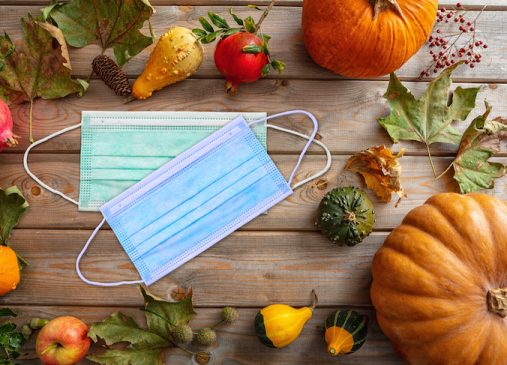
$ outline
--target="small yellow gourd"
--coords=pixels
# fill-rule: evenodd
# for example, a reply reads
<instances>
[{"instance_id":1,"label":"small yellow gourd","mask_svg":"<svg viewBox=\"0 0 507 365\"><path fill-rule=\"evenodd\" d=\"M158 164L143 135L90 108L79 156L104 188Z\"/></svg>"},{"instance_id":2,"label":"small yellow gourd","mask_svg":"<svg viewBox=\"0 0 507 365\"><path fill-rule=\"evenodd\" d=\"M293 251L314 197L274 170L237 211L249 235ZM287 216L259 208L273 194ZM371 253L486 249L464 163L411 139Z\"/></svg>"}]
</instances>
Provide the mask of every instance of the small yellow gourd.
<instances>
[{"instance_id":1,"label":"small yellow gourd","mask_svg":"<svg viewBox=\"0 0 507 365\"><path fill-rule=\"evenodd\" d=\"M203 59L203 49L197 38L190 29L177 26L168 30L159 40L151 55L142 75L134 82L132 95L136 98L143 100L148 98L152 95L153 91L159 90L165 87L188 78L197 71L201 64Z\"/></svg>"},{"instance_id":2,"label":"small yellow gourd","mask_svg":"<svg viewBox=\"0 0 507 365\"><path fill-rule=\"evenodd\" d=\"M255 322L255 328L256 334L262 344L274 348L282 348L288 346L298 338L305 324L312 316L318 300L314 290L312 291L313 299L312 307L305 307L298 309L292 307L284 304L275 304L264 308L256 315Z\"/></svg>"}]
</instances>

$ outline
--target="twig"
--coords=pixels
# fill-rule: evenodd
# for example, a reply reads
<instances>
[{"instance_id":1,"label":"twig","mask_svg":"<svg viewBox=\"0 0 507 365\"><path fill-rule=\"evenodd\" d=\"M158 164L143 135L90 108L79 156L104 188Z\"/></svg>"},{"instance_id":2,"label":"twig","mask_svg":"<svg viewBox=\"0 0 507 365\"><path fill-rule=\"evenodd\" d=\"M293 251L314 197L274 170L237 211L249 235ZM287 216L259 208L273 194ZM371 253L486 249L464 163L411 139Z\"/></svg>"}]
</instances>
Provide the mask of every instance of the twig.
<instances>
[{"instance_id":1,"label":"twig","mask_svg":"<svg viewBox=\"0 0 507 365\"><path fill-rule=\"evenodd\" d=\"M255 34L258 32L263 22L268 15L272 8L274 7L276 0L272 0L268 7L265 9L261 17L257 23L256 25L256 29Z\"/></svg>"},{"instance_id":2,"label":"twig","mask_svg":"<svg viewBox=\"0 0 507 365\"><path fill-rule=\"evenodd\" d=\"M453 163L451 163L440 175L435 178L437 180L438 180L443 177L446 173L450 171L450 170L453 166Z\"/></svg>"}]
</instances>

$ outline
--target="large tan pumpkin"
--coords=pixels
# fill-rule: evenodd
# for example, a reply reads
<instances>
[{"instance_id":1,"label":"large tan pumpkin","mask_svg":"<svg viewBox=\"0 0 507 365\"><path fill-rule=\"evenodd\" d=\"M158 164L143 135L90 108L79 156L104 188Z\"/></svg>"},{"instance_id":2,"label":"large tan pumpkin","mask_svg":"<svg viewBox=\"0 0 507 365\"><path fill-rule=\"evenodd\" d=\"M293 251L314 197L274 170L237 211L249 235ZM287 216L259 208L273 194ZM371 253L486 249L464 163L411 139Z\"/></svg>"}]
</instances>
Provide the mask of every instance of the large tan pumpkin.
<instances>
[{"instance_id":1,"label":"large tan pumpkin","mask_svg":"<svg viewBox=\"0 0 507 365\"><path fill-rule=\"evenodd\" d=\"M486 195L474 194L465 196L456 194L440 194L431 198L423 205L411 211L400 226L392 232L374 258L372 270L373 274L371 297L377 312L378 323L403 358L412 365L507 365L507 247L507 203Z\"/></svg>"},{"instance_id":2,"label":"large tan pumpkin","mask_svg":"<svg viewBox=\"0 0 507 365\"><path fill-rule=\"evenodd\" d=\"M303 17L302 24L306 48L311 56L319 65L341 75L358 78L375 77L391 73L399 68L406 62L421 48L428 38L436 18L438 1L434 0L303 0Z\"/></svg>"}]
</instances>

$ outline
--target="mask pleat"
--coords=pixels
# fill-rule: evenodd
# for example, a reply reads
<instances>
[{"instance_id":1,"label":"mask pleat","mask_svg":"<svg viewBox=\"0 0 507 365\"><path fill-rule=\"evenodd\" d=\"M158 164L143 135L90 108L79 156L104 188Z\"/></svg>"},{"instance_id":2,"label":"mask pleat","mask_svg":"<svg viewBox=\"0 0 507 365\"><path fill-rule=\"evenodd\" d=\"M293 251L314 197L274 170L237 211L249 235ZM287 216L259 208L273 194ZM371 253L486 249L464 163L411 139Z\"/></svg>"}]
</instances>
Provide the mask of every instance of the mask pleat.
<instances>
[{"instance_id":1,"label":"mask pleat","mask_svg":"<svg viewBox=\"0 0 507 365\"><path fill-rule=\"evenodd\" d=\"M242 189L246 181L259 178L266 174L266 170L261 165L258 159L254 157L239 167L210 184L180 205L157 220L147 227L130 237L131 244L136 247L136 253L142 255L146 250L148 245L156 245L165 240L176 232L181 229L181 223L189 220L191 216L195 216L195 210L203 211L210 202L228 199L228 196L234 195L236 190ZM164 233L160 234L161 230Z\"/></svg>"},{"instance_id":2,"label":"mask pleat","mask_svg":"<svg viewBox=\"0 0 507 365\"><path fill-rule=\"evenodd\" d=\"M168 262L168 258L175 257L175 261L189 249L185 242L198 242L219 229L230 224L235 218L255 207L254 199L266 199L277 193L277 188L269 176L263 175L253 182L250 180L245 180L243 184L238 185L244 188L240 190L235 189L231 189L230 193L234 192L234 194L225 194L228 200L222 201L223 196L217 196L215 200L211 200L203 206L203 211L197 210L185 218L185 222L179 225L179 230L166 239L160 241L156 239L147 246L151 248L147 252L136 259L140 261L149 268L150 271L156 270L162 266L167 265L172 266L176 262ZM262 190L257 188L262 185ZM169 251L171 256L166 256Z\"/></svg>"},{"instance_id":3,"label":"mask pleat","mask_svg":"<svg viewBox=\"0 0 507 365\"><path fill-rule=\"evenodd\" d=\"M291 194L292 190L269 157L264 147L257 139L242 117L238 119L168 163L136 185L103 206L101 210L111 227L147 285L152 283L251 220Z\"/></svg>"},{"instance_id":4,"label":"mask pleat","mask_svg":"<svg viewBox=\"0 0 507 365\"><path fill-rule=\"evenodd\" d=\"M117 220L119 224L123 225L125 234L130 237L169 211L174 209L182 204L196 193L204 189L212 182L226 175L231 171L240 166L251 158L251 151L249 151L248 146L241 148L229 141L222 149L210 153L203 158L195 162L192 168L185 169L179 175L150 191L149 195L147 199L140 200L131 207L146 212L145 216L135 222L131 221L128 209L123 213L118 214ZM227 164L220 163L222 153L226 153L230 156ZM203 169L208 171L205 179L201 178ZM165 189L165 185L170 185L170 189ZM189 196L188 192L195 192Z\"/></svg>"},{"instance_id":5,"label":"mask pleat","mask_svg":"<svg viewBox=\"0 0 507 365\"><path fill-rule=\"evenodd\" d=\"M206 118L210 113L191 114L184 116L178 112L154 118L147 115L135 116L136 113L129 113L115 118L90 115L84 113L83 119L80 194L80 210L96 210L107 201L116 196L155 171L181 153L187 150L219 129L228 122L228 117L224 115ZM251 128L261 143L266 147L266 125L257 125ZM250 121L261 118L266 114L260 113L247 114ZM212 125L206 125L209 121Z\"/></svg>"}]
</instances>

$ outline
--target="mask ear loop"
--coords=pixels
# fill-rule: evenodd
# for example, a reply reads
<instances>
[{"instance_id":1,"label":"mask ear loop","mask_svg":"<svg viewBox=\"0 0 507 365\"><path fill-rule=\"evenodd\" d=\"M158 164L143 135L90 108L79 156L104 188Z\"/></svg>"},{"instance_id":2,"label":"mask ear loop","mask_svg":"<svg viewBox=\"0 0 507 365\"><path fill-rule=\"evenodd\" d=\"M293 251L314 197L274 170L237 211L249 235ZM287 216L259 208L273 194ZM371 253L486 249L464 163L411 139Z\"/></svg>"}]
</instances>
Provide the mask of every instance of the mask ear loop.
<instances>
[{"instance_id":1,"label":"mask ear loop","mask_svg":"<svg viewBox=\"0 0 507 365\"><path fill-rule=\"evenodd\" d=\"M295 189L327 173L331 167L332 157L328 148L321 142L316 140L315 138L318 131L318 122L314 115L304 110L291 110L266 117L249 123L248 125L251 126L258 123L285 116L297 114L303 114L310 118L314 126L313 133L309 136L287 129L281 127L277 127L273 125L268 125L268 127L291 134L304 138L308 140L299 157L297 163L292 172L288 180L288 184L291 185L297 171L301 165L302 161L311 145L314 142L323 148L326 153L327 161L325 168L316 174L294 185L291 189Z\"/></svg>"},{"instance_id":2,"label":"mask ear loop","mask_svg":"<svg viewBox=\"0 0 507 365\"><path fill-rule=\"evenodd\" d=\"M332 156L330 151L326 145L318 140L314 139L312 142L318 145L323 149L326 154L327 159L326 166L322 170L311 176L295 184L292 188L294 190L324 175L331 169L332 163ZM270 124L266 124L268 128L280 131L294 135L305 139L310 141L310 136L288 129Z\"/></svg>"},{"instance_id":3,"label":"mask ear loop","mask_svg":"<svg viewBox=\"0 0 507 365\"><path fill-rule=\"evenodd\" d=\"M87 250L89 246L102 227L105 223L106 219L104 218L95 229L79 254L76 260L75 267L77 274L81 280L87 284L95 286L106 287L114 287L123 285L127 285L140 284L144 282L142 280L130 281L126 281L105 283L92 281L85 278L81 271L80 267L80 263L82 258Z\"/></svg>"},{"instance_id":4,"label":"mask ear loop","mask_svg":"<svg viewBox=\"0 0 507 365\"><path fill-rule=\"evenodd\" d=\"M24 153L23 164L24 169L27 174L41 186L47 190L78 206L80 204L75 200L61 192L49 186L42 181L33 173L31 171L28 166L28 157L31 150L36 147L56 137L79 128L81 127L81 123L65 128L46 137L30 145Z\"/></svg>"}]
</instances>

